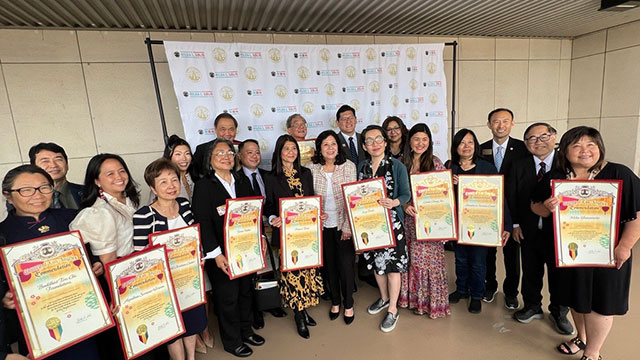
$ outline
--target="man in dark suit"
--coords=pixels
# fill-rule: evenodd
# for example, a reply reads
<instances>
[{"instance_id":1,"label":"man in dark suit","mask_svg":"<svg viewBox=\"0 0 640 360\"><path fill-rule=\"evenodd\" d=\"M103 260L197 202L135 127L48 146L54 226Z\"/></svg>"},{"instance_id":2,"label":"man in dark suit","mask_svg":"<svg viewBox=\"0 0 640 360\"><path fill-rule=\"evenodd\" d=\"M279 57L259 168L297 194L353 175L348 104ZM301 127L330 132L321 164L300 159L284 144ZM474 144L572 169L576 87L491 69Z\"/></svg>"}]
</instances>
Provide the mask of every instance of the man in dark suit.
<instances>
[{"instance_id":1,"label":"man in dark suit","mask_svg":"<svg viewBox=\"0 0 640 360\"><path fill-rule=\"evenodd\" d=\"M505 108L499 108L489 112L487 125L493 134L493 138L480 146L482 158L495 165L500 174L505 175L505 184L509 183L508 174L513 163L529 154L523 142L509 136L514 125L513 112ZM503 248L504 263L506 275L503 285L503 290L505 298L505 308L510 309L516 309L520 306L517 298L520 273L520 257L519 252L520 244L511 237ZM498 290L498 283L496 277L496 248L489 248L487 254L487 267L485 293L483 297L483 301L492 303Z\"/></svg>"},{"instance_id":2,"label":"man in dark suit","mask_svg":"<svg viewBox=\"0 0 640 360\"><path fill-rule=\"evenodd\" d=\"M525 143L528 150L532 155L528 156L513 164L511 168L506 193L514 224L513 238L521 244L522 271L522 292L524 307L514 313L514 318L521 323L528 323L534 319L543 318L541 290L543 286L544 268L547 264L548 281L550 296L549 310L551 314L551 319L557 331L562 334L567 335L572 334L574 330L572 325L567 318L568 308L555 303L554 295L557 285L554 280L556 270L555 265L555 251L553 242L548 240L554 237L544 235L542 225L542 219L531 211L531 196L537 184L545 173L556 166L558 156L554 149L556 138L556 130L547 123L536 123L529 126L524 134Z\"/></svg>"},{"instance_id":3,"label":"man in dark suit","mask_svg":"<svg viewBox=\"0 0 640 360\"><path fill-rule=\"evenodd\" d=\"M43 169L54 179L54 192L51 207L56 208L78 209L82 199L82 193L83 185L68 182L66 177L69 169L68 164L68 158L64 149L60 146L54 143L39 143L30 148L29 153L30 163Z\"/></svg>"},{"instance_id":4,"label":"man in dark suit","mask_svg":"<svg viewBox=\"0 0 640 360\"><path fill-rule=\"evenodd\" d=\"M235 140L237 132L238 122L231 114L223 112L217 115L214 121L214 127L217 138L223 138L230 141L236 145ZM215 140L215 139L208 142L197 145L196 150L192 158L192 164L190 174L194 182L204 177L207 171L209 164L205 164L206 154Z\"/></svg>"},{"instance_id":5,"label":"man in dark suit","mask_svg":"<svg viewBox=\"0 0 640 360\"><path fill-rule=\"evenodd\" d=\"M357 121L355 109L350 106L345 104L339 108L336 114L336 122L340 130L338 133L339 145L340 149L347 159L351 160L357 166L359 162L365 159L364 151L360 134L355 131Z\"/></svg>"}]
</instances>

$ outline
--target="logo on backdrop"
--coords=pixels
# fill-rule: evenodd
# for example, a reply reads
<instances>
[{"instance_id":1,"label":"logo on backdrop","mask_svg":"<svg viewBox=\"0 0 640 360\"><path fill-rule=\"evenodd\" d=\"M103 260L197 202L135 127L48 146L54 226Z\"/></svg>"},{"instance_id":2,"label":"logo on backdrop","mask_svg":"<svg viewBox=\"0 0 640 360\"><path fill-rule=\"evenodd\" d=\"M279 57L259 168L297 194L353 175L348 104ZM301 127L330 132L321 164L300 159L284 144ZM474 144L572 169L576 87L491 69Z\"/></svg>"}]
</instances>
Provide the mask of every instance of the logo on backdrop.
<instances>
[{"instance_id":1,"label":"logo on backdrop","mask_svg":"<svg viewBox=\"0 0 640 360\"><path fill-rule=\"evenodd\" d=\"M411 79L409 83L409 85L412 90L416 90L418 87L418 81L414 79Z\"/></svg>"},{"instance_id":2,"label":"logo on backdrop","mask_svg":"<svg viewBox=\"0 0 640 360\"><path fill-rule=\"evenodd\" d=\"M351 66L348 66L345 70L345 72L348 78L352 79L355 78L356 74L356 70L355 67Z\"/></svg>"},{"instance_id":3,"label":"logo on backdrop","mask_svg":"<svg viewBox=\"0 0 640 360\"><path fill-rule=\"evenodd\" d=\"M334 85L329 83L330 84L326 84L324 88L325 92L328 96L332 96L334 95L336 90Z\"/></svg>"},{"instance_id":4,"label":"logo on backdrop","mask_svg":"<svg viewBox=\"0 0 640 360\"><path fill-rule=\"evenodd\" d=\"M203 121L209 120L210 116L210 112L208 108L204 106L197 106L194 110L194 112L197 118Z\"/></svg>"},{"instance_id":5,"label":"logo on backdrop","mask_svg":"<svg viewBox=\"0 0 640 360\"><path fill-rule=\"evenodd\" d=\"M416 49L412 47L408 47L406 51L407 58L411 59L412 61L416 56Z\"/></svg>"},{"instance_id":6,"label":"logo on backdrop","mask_svg":"<svg viewBox=\"0 0 640 360\"><path fill-rule=\"evenodd\" d=\"M250 110L253 115L257 118L261 118L262 117L264 113L264 109L262 105L258 104L254 104L250 106Z\"/></svg>"},{"instance_id":7,"label":"logo on backdrop","mask_svg":"<svg viewBox=\"0 0 640 360\"><path fill-rule=\"evenodd\" d=\"M437 68L436 64L432 62L431 62L427 64L427 70L430 74L434 74L436 72Z\"/></svg>"},{"instance_id":8,"label":"logo on backdrop","mask_svg":"<svg viewBox=\"0 0 640 360\"><path fill-rule=\"evenodd\" d=\"M185 72L187 78L193 82L199 82L201 78L201 74L200 70L195 67L188 67Z\"/></svg>"},{"instance_id":9,"label":"logo on backdrop","mask_svg":"<svg viewBox=\"0 0 640 360\"><path fill-rule=\"evenodd\" d=\"M212 55L215 60L220 63L224 63L226 60L227 55L224 49L217 47L212 50Z\"/></svg>"},{"instance_id":10,"label":"logo on backdrop","mask_svg":"<svg viewBox=\"0 0 640 360\"><path fill-rule=\"evenodd\" d=\"M256 80L258 76L258 72L255 68L251 67L246 67L244 72L246 77L249 81L254 81Z\"/></svg>"},{"instance_id":11,"label":"logo on backdrop","mask_svg":"<svg viewBox=\"0 0 640 360\"><path fill-rule=\"evenodd\" d=\"M231 101L233 99L234 95L234 91L231 87L225 86L226 87L222 87L219 92L222 98L227 101Z\"/></svg>"},{"instance_id":12,"label":"logo on backdrop","mask_svg":"<svg viewBox=\"0 0 640 360\"><path fill-rule=\"evenodd\" d=\"M274 91L277 96L282 99L283 99L287 96L288 92L286 87L282 85L277 85Z\"/></svg>"},{"instance_id":13,"label":"logo on backdrop","mask_svg":"<svg viewBox=\"0 0 640 360\"><path fill-rule=\"evenodd\" d=\"M330 59L331 54L329 50L325 48L324 48L319 51L319 54L320 58L323 62L327 63Z\"/></svg>"},{"instance_id":14,"label":"logo on backdrop","mask_svg":"<svg viewBox=\"0 0 640 360\"><path fill-rule=\"evenodd\" d=\"M429 96L429 100L431 104L435 105L438 101L438 97L435 93L431 93Z\"/></svg>"},{"instance_id":15,"label":"logo on backdrop","mask_svg":"<svg viewBox=\"0 0 640 360\"><path fill-rule=\"evenodd\" d=\"M366 56L368 60L369 61L373 61L376 59L377 55L376 51L372 48L368 48L365 52Z\"/></svg>"},{"instance_id":16,"label":"logo on backdrop","mask_svg":"<svg viewBox=\"0 0 640 360\"><path fill-rule=\"evenodd\" d=\"M281 60L281 54L279 50L275 48L273 48L268 51L269 57L274 63L279 63Z\"/></svg>"},{"instance_id":17,"label":"logo on backdrop","mask_svg":"<svg viewBox=\"0 0 640 360\"><path fill-rule=\"evenodd\" d=\"M309 76L310 72L308 68L303 66L300 66L297 71L298 77L302 80L307 80Z\"/></svg>"},{"instance_id":18,"label":"logo on backdrop","mask_svg":"<svg viewBox=\"0 0 640 360\"><path fill-rule=\"evenodd\" d=\"M304 102L302 106L303 111L305 114L310 115L313 113L314 109L314 104L311 102Z\"/></svg>"},{"instance_id":19,"label":"logo on backdrop","mask_svg":"<svg viewBox=\"0 0 640 360\"><path fill-rule=\"evenodd\" d=\"M369 83L369 90L373 93L378 93L380 89L380 86L378 81L373 81Z\"/></svg>"}]
</instances>

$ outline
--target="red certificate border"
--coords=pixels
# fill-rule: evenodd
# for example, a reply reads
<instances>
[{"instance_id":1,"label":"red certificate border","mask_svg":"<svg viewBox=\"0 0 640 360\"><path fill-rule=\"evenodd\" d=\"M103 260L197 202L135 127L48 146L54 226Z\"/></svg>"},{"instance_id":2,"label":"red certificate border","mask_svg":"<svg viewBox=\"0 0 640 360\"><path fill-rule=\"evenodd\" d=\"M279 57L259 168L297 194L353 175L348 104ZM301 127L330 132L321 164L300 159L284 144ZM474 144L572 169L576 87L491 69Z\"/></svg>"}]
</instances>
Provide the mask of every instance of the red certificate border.
<instances>
[{"instance_id":1,"label":"red certificate border","mask_svg":"<svg viewBox=\"0 0 640 360\"><path fill-rule=\"evenodd\" d=\"M460 229L458 229L458 243L462 245L478 246L499 248L504 247L505 243L502 240L502 235L504 232L505 205L505 191L504 184L505 186L504 178L504 174L459 174L459 176L470 177L490 177L501 178L502 186L502 199L501 204L502 212L502 216L499 233L500 237L500 245L479 244L464 242L460 242ZM461 188L458 181L457 201L460 202L460 195ZM460 214L459 212L462 206L458 206L458 218L460 218Z\"/></svg>"},{"instance_id":2,"label":"red certificate border","mask_svg":"<svg viewBox=\"0 0 640 360\"><path fill-rule=\"evenodd\" d=\"M319 245L320 264L311 266L290 268L284 270L284 252L282 251L283 247L284 239L283 233L284 229L284 219L282 222L280 229L280 271L284 273L290 271L317 268L324 266L323 241L323 228L322 224L323 222L320 217L322 214L322 197L319 195L312 195L314 196L292 197L284 197L279 199L279 216L282 217L282 202L289 200L297 200L314 198L318 198L318 209Z\"/></svg>"},{"instance_id":3,"label":"red certificate border","mask_svg":"<svg viewBox=\"0 0 640 360\"><path fill-rule=\"evenodd\" d=\"M169 230L155 232L148 235L148 239L149 243L148 247L154 247L158 244L153 244L152 239L153 236L163 235L163 234L175 232L191 227L195 227L197 229L198 237L198 246L200 258L202 258L203 251L202 248L201 235L199 223L195 223L187 226ZM183 312L194 308L203 304L207 303L206 291L205 287L204 270L203 266L199 266L200 269L202 296L203 301L181 310ZM178 301L178 307L180 307L180 303ZM170 265L168 270L171 271ZM173 284L174 288L175 290L175 284ZM171 276L172 282L173 280Z\"/></svg>"},{"instance_id":4,"label":"red certificate border","mask_svg":"<svg viewBox=\"0 0 640 360\"><path fill-rule=\"evenodd\" d=\"M386 215L387 223L389 227L392 241L392 243L390 244L380 246L358 249L356 237L355 227L353 223L351 211L348 205L347 199L344 188L347 186L370 182L376 182L380 181L382 184L382 188L384 197L388 197L386 189L385 182L383 177L375 177L377 178L366 179L342 184L341 186L343 194L344 204L345 205L353 237L352 239L354 243L355 252L358 254L369 251L380 249L388 248L397 246L395 232L393 228L393 223L391 220L390 209L386 209L385 213Z\"/></svg>"},{"instance_id":5,"label":"red certificate border","mask_svg":"<svg viewBox=\"0 0 640 360\"><path fill-rule=\"evenodd\" d=\"M614 240L612 246L613 250L617 246L619 239L620 210L621 204L621 193L623 184L623 180L573 180L551 179L551 196L555 198L555 184L560 183L601 183L618 184L617 190L616 213L615 224L611 227L615 232ZM555 260L557 268L568 268L591 267L612 268L616 268L616 264L605 265L600 264L559 265L559 258L561 254L558 248L558 242L557 240L560 235L557 231L557 221L555 213L552 213L553 220L554 238Z\"/></svg>"},{"instance_id":6,"label":"red certificate border","mask_svg":"<svg viewBox=\"0 0 640 360\"><path fill-rule=\"evenodd\" d=\"M17 317L20 323L30 355L36 360L42 359L64 350L115 326L115 321L109 309L107 309L107 314L111 324L90 333L53 351L44 354L38 357L33 357L31 342L25 330L24 313L20 307L20 302L15 300L15 309L17 313ZM45 236L33 239L23 241L0 247L0 257L9 288L15 299L16 297L16 289L11 278L7 261L4 254L4 249L39 241L71 234L76 234L82 246L83 254L90 263L90 260L81 234L79 230L74 230ZM96 277L96 283L98 286L98 293L102 297L104 305L108 304ZM93 275L92 267L89 267L89 273ZM87 262L87 266L92 265Z\"/></svg>"},{"instance_id":7,"label":"red certificate border","mask_svg":"<svg viewBox=\"0 0 640 360\"><path fill-rule=\"evenodd\" d=\"M113 290L111 272L110 270L112 266L121 262L129 260L132 258L163 248L163 253L165 258L165 262L169 281L170 279L171 285L170 292L179 309L179 303L173 287L173 280L169 266L168 258L166 254L166 249L165 245L155 245L157 246L149 247L141 251L135 252L110 262L105 265L105 273L109 287L109 290L111 295L112 303L115 303L115 298ZM180 322L182 325L182 331L178 334L166 339L151 347L130 357L128 357L126 349L124 345L122 330L117 316L115 318L118 323L117 329L118 329L119 338L125 359L129 360L134 359L153 350L158 347L164 345L168 342L183 335L186 331L180 310L179 317Z\"/></svg>"},{"instance_id":8,"label":"red certificate border","mask_svg":"<svg viewBox=\"0 0 640 360\"><path fill-rule=\"evenodd\" d=\"M432 241L448 241L453 240L457 241L459 235L457 210L455 194L453 194L452 213L452 218L454 230L454 237L446 238L437 238L421 239L416 236L416 240L419 241L431 242ZM453 180L453 175L451 169L444 170L439 170L423 172L408 175L411 176L416 175L423 175L433 173L437 173L448 172L449 174L452 187L450 189L451 192L454 193ZM412 204L417 211L417 207L415 203L415 199L413 195L413 186L411 186Z\"/></svg>"},{"instance_id":9,"label":"red certificate border","mask_svg":"<svg viewBox=\"0 0 640 360\"><path fill-rule=\"evenodd\" d=\"M228 217L229 201L241 201L262 199L262 204L260 210L258 219L259 225L259 243L260 251L262 259L264 266L260 269L244 273L234 276L233 277L230 270L228 277L232 280L252 274L263 270L267 267L266 264L265 251L262 240L263 238L263 226L262 222L263 210L265 201L265 197L261 196L250 196L252 197L233 198L229 198L225 200L225 208L224 221L223 225L226 230L228 222ZM230 260L228 256L228 253L227 249L229 248L228 243L227 232L225 229L223 232L224 237L225 257L228 265L230 264Z\"/></svg>"}]
</instances>

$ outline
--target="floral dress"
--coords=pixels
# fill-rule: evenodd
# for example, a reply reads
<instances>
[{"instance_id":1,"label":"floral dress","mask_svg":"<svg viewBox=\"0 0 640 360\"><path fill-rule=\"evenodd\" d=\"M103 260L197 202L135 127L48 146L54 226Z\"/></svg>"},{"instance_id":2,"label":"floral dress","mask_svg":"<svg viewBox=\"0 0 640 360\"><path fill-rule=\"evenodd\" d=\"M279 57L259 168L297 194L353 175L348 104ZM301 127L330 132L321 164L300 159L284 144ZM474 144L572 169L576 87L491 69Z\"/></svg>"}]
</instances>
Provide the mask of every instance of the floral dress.
<instances>
[{"instance_id":1,"label":"floral dress","mask_svg":"<svg viewBox=\"0 0 640 360\"><path fill-rule=\"evenodd\" d=\"M280 292L284 305L295 311L301 311L309 307L319 304L319 297L323 292L323 283L320 275L315 268L310 269L296 270L281 273L280 286ZM302 184L300 178L295 169L289 171L285 170L284 174L290 188L296 197L304 196Z\"/></svg>"},{"instance_id":2,"label":"floral dress","mask_svg":"<svg viewBox=\"0 0 640 360\"><path fill-rule=\"evenodd\" d=\"M450 307L448 299L448 285L444 247L444 241L416 241L415 218L405 213L405 221L406 227L405 231L410 260L409 273L401 274L401 289L398 303L398 307L415 309L414 312L420 315L427 314L433 319L445 317L450 314ZM434 170L445 170L444 166L438 158L434 156Z\"/></svg>"},{"instance_id":3,"label":"floral dress","mask_svg":"<svg viewBox=\"0 0 640 360\"><path fill-rule=\"evenodd\" d=\"M363 255L368 270L374 270L376 274L381 275L392 273L405 273L408 269L409 262L403 224L399 219L396 208L391 208L390 212L394 235L396 240L396 246L364 252ZM366 160L365 164L358 174L358 179L362 180L380 177L384 177L387 194L393 194L396 182L393 176L392 163L390 159L386 157L381 160L375 176L372 172L372 167L371 160Z\"/></svg>"}]
</instances>

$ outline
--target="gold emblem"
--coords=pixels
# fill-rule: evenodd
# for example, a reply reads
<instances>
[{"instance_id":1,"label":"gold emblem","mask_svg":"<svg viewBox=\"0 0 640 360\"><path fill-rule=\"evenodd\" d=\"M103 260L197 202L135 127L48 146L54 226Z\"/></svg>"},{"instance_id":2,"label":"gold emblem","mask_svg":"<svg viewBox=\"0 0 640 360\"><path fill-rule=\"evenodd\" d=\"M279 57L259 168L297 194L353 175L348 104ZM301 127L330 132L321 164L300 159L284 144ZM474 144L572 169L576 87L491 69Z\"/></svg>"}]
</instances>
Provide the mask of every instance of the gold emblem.
<instances>
[{"instance_id":1,"label":"gold emblem","mask_svg":"<svg viewBox=\"0 0 640 360\"><path fill-rule=\"evenodd\" d=\"M210 112L207 107L201 106L197 106L195 109L195 114L197 118L204 121L208 120L210 116Z\"/></svg>"},{"instance_id":2,"label":"gold emblem","mask_svg":"<svg viewBox=\"0 0 640 360\"><path fill-rule=\"evenodd\" d=\"M313 113L314 109L314 104L311 102L304 102L302 106L303 110L304 113L310 115Z\"/></svg>"},{"instance_id":3,"label":"gold emblem","mask_svg":"<svg viewBox=\"0 0 640 360\"><path fill-rule=\"evenodd\" d=\"M329 126L333 129L336 129L337 128L337 124L335 119L331 119L329 122Z\"/></svg>"},{"instance_id":4,"label":"gold emblem","mask_svg":"<svg viewBox=\"0 0 640 360\"><path fill-rule=\"evenodd\" d=\"M297 73L300 79L305 80L309 77L309 69L306 67L302 66L298 68Z\"/></svg>"},{"instance_id":5,"label":"gold emblem","mask_svg":"<svg viewBox=\"0 0 640 360\"><path fill-rule=\"evenodd\" d=\"M393 76L395 76L397 73L397 64L392 64L394 63L390 64L389 65L387 68L388 73Z\"/></svg>"},{"instance_id":6,"label":"gold emblem","mask_svg":"<svg viewBox=\"0 0 640 360\"><path fill-rule=\"evenodd\" d=\"M377 112L374 116L374 123L379 125L381 123L380 114L378 113Z\"/></svg>"},{"instance_id":7,"label":"gold emblem","mask_svg":"<svg viewBox=\"0 0 640 360\"><path fill-rule=\"evenodd\" d=\"M369 90L373 93L378 93L380 89L380 86L378 81L373 81L369 83Z\"/></svg>"},{"instance_id":8,"label":"gold emblem","mask_svg":"<svg viewBox=\"0 0 640 360\"><path fill-rule=\"evenodd\" d=\"M39 226L38 231L41 233L45 233L50 231L50 227L48 225L44 225L40 227Z\"/></svg>"},{"instance_id":9,"label":"gold emblem","mask_svg":"<svg viewBox=\"0 0 640 360\"><path fill-rule=\"evenodd\" d=\"M391 104L395 107L397 107L399 103L399 101L398 96L394 95L391 99Z\"/></svg>"},{"instance_id":10,"label":"gold emblem","mask_svg":"<svg viewBox=\"0 0 640 360\"><path fill-rule=\"evenodd\" d=\"M286 120L283 120L281 123L281 128L283 132L287 132L288 130L286 124Z\"/></svg>"},{"instance_id":11,"label":"gold emblem","mask_svg":"<svg viewBox=\"0 0 640 360\"><path fill-rule=\"evenodd\" d=\"M356 111L360 109L360 101L356 99L354 99L351 101L351 105Z\"/></svg>"},{"instance_id":12,"label":"gold emblem","mask_svg":"<svg viewBox=\"0 0 640 360\"><path fill-rule=\"evenodd\" d=\"M429 100L431 104L436 104L438 100L438 96L434 93L433 93L429 95Z\"/></svg>"},{"instance_id":13,"label":"gold emblem","mask_svg":"<svg viewBox=\"0 0 640 360\"><path fill-rule=\"evenodd\" d=\"M431 130L434 135L439 133L440 128L439 130L439 125L437 123L433 123L430 127Z\"/></svg>"},{"instance_id":14,"label":"gold emblem","mask_svg":"<svg viewBox=\"0 0 640 360\"><path fill-rule=\"evenodd\" d=\"M264 113L264 110L261 104L252 104L250 108L251 113L257 118L261 118Z\"/></svg>"},{"instance_id":15,"label":"gold emblem","mask_svg":"<svg viewBox=\"0 0 640 360\"><path fill-rule=\"evenodd\" d=\"M409 83L409 85L412 90L416 90L418 86L418 81L414 79L411 79Z\"/></svg>"},{"instance_id":16,"label":"gold emblem","mask_svg":"<svg viewBox=\"0 0 640 360\"><path fill-rule=\"evenodd\" d=\"M266 151L268 148L268 143L265 139L261 139L257 142L259 142L259 144L261 151Z\"/></svg>"},{"instance_id":17,"label":"gold emblem","mask_svg":"<svg viewBox=\"0 0 640 360\"><path fill-rule=\"evenodd\" d=\"M376 58L376 51L372 48L368 48L365 52L366 56L369 61L374 61Z\"/></svg>"},{"instance_id":18,"label":"gold emblem","mask_svg":"<svg viewBox=\"0 0 640 360\"><path fill-rule=\"evenodd\" d=\"M320 50L319 54L322 61L326 63L327 62L330 60L330 52L328 49L324 48Z\"/></svg>"},{"instance_id":19,"label":"gold emblem","mask_svg":"<svg viewBox=\"0 0 640 360\"><path fill-rule=\"evenodd\" d=\"M279 98L283 99L286 97L288 92L286 87L282 85L277 85L275 88L275 93Z\"/></svg>"},{"instance_id":20,"label":"gold emblem","mask_svg":"<svg viewBox=\"0 0 640 360\"><path fill-rule=\"evenodd\" d=\"M419 111L417 110L413 110L411 113L411 118L415 121L417 121L419 118Z\"/></svg>"},{"instance_id":21,"label":"gold emblem","mask_svg":"<svg viewBox=\"0 0 640 360\"><path fill-rule=\"evenodd\" d=\"M333 84L327 83L324 88L325 92L328 96L333 96L335 93L335 87Z\"/></svg>"},{"instance_id":22,"label":"gold emblem","mask_svg":"<svg viewBox=\"0 0 640 360\"><path fill-rule=\"evenodd\" d=\"M229 101L233 99L234 93L233 89L230 87L226 86L220 89L220 91L221 97L225 100Z\"/></svg>"},{"instance_id":23,"label":"gold emblem","mask_svg":"<svg viewBox=\"0 0 640 360\"><path fill-rule=\"evenodd\" d=\"M258 73L256 69L252 67L246 67L245 70L245 74L246 78L250 81L255 81L257 78Z\"/></svg>"},{"instance_id":24,"label":"gold emblem","mask_svg":"<svg viewBox=\"0 0 640 360\"><path fill-rule=\"evenodd\" d=\"M407 52L406 53L408 58L410 59L414 59L416 56L416 49L412 47L408 47L410 48L407 48Z\"/></svg>"},{"instance_id":25,"label":"gold emblem","mask_svg":"<svg viewBox=\"0 0 640 360\"><path fill-rule=\"evenodd\" d=\"M227 56L225 50L221 48L217 47L212 50L212 53L215 60L220 63L224 63L226 59Z\"/></svg>"},{"instance_id":26,"label":"gold emblem","mask_svg":"<svg viewBox=\"0 0 640 360\"><path fill-rule=\"evenodd\" d=\"M352 79L355 78L356 74L356 70L355 67L351 66L348 66L345 70L347 77Z\"/></svg>"},{"instance_id":27,"label":"gold emblem","mask_svg":"<svg viewBox=\"0 0 640 360\"><path fill-rule=\"evenodd\" d=\"M427 70L430 74L434 74L437 68L435 63L431 62L428 64L427 65Z\"/></svg>"},{"instance_id":28,"label":"gold emblem","mask_svg":"<svg viewBox=\"0 0 640 360\"><path fill-rule=\"evenodd\" d=\"M279 63L281 59L281 55L280 51L277 48L273 48L268 51L269 57L274 63Z\"/></svg>"},{"instance_id":29,"label":"gold emblem","mask_svg":"<svg viewBox=\"0 0 640 360\"><path fill-rule=\"evenodd\" d=\"M194 82L196 82L200 81L201 77L201 72L195 67L188 67L185 72L188 79Z\"/></svg>"}]
</instances>

